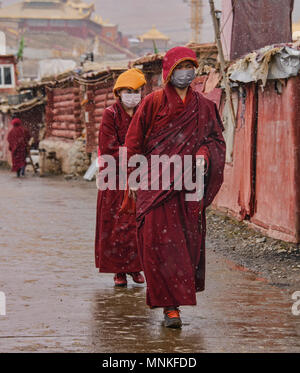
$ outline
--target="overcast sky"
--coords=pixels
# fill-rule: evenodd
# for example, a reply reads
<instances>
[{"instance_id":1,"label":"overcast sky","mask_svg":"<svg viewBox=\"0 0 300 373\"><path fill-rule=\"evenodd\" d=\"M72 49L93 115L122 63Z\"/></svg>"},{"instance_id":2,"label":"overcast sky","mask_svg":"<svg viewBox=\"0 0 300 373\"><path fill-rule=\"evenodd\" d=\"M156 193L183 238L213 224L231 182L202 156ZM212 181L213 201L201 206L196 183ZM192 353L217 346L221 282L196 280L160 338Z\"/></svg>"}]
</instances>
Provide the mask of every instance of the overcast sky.
<instances>
[{"instance_id":1,"label":"overcast sky","mask_svg":"<svg viewBox=\"0 0 300 373\"><path fill-rule=\"evenodd\" d=\"M96 3L96 13L104 18L103 19L119 25L120 31L127 35L137 36L149 30L154 24L162 32L169 36L173 41L180 42L186 42L190 40L192 35L189 22L190 13L190 9L186 1L182 0L93 0L84 0L88 3ZM201 34L201 41L206 42L213 41L214 37L208 3L208 1L204 0L204 21ZM294 21L300 21L300 0L295 0L293 17ZM21 0L2 0L3 6L13 4ZM221 0L215 0L215 7L221 9Z\"/></svg>"}]
</instances>

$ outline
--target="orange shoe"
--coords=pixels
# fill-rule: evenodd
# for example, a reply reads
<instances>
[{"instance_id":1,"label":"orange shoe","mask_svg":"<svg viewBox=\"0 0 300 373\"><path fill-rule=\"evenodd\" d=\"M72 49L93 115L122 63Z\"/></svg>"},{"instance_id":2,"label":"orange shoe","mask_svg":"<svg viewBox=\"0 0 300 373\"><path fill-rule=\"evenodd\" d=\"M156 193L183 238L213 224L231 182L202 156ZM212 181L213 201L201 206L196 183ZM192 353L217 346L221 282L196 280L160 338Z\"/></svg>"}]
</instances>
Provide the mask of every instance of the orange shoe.
<instances>
[{"instance_id":1,"label":"orange shoe","mask_svg":"<svg viewBox=\"0 0 300 373\"><path fill-rule=\"evenodd\" d=\"M128 275L130 275L132 277L133 281L140 284L145 282L143 275L139 272L136 272L132 273L128 273Z\"/></svg>"},{"instance_id":2,"label":"orange shoe","mask_svg":"<svg viewBox=\"0 0 300 373\"><path fill-rule=\"evenodd\" d=\"M124 273L117 273L116 275L115 273L114 280L115 286L120 286L118 287L125 286L127 285L127 283L126 274Z\"/></svg>"},{"instance_id":3,"label":"orange shoe","mask_svg":"<svg viewBox=\"0 0 300 373\"><path fill-rule=\"evenodd\" d=\"M177 328L177 329L182 327L182 322L180 317L180 313L179 309L174 307L173 309L164 308L164 323L165 327L172 328Z\"/></svg>"}]
</instances>

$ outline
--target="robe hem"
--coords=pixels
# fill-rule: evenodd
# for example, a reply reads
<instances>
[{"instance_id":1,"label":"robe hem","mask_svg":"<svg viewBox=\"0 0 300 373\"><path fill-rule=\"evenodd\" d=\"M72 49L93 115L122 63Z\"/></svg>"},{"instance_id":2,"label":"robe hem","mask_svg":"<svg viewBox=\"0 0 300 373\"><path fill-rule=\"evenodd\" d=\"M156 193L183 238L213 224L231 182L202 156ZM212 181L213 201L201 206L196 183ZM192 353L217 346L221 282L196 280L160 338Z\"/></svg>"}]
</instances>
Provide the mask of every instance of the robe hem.
<instances>
[{"instance_id":1,"label":"robe hem","mask_svg":"<svg viewBox=\"0 0 300 373\"><path fill-rule=\"evenodd\" d=\"M120 273L126 273L126 274L134 272L141 272L144 270L140 269L120 269L115 271L107 269L103 269L98 267L95 267L100 270L98 271L101 273L113 273L111 274Z\"/></svg>"},{"instance_id":2,"label":"robe hem","mask_svg":"<svg viewBox=\"0 0 300 373\"><path fill-rule=\"evenodd\" d=\"M178 305L179 304L174 305L170 305L170 303L168 303L160 305L152 305L146 304L148 305L150 309L161 308L173 306L175 307L188 306L196 306L198 302L190 303L186 302L188 303L182 303Z\"/></svg>"}]
</instances>

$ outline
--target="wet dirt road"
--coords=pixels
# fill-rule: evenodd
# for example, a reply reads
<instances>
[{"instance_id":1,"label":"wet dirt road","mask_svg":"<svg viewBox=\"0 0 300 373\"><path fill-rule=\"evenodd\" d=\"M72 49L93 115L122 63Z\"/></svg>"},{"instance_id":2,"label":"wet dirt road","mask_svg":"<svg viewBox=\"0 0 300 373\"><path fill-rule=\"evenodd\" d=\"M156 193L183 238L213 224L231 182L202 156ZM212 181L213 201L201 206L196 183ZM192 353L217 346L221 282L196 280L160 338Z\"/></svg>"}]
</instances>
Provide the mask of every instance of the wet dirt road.
<instances>
[{"instance_id":1,"label":"wet dirt road","mask_svg":"<svg viewBox=\"0 0 300 373\"><path fill-rule=\"evenodd\" d=\"M167 330L162 325L162 313L161 309L149 310L145 304L145 286L135 284L130 280L126 289L113 288L112 275L98 273L94 266L93 242L94 238L96 194L94 183L67 181L61 178L41 178L29 176L25 179L19 180L11 173L0 169L0 292L4 292L6 297L6 316L0 316L0 352L154 352L300 352L300 317L292 314L292 294L296 289L281 289L270 286L256 275L248 271L243 271L211 250L208 238L207 263L207 280L206 291L197 295L197 307L182 307L183 330Z\"/></svg>"}]
</instances>

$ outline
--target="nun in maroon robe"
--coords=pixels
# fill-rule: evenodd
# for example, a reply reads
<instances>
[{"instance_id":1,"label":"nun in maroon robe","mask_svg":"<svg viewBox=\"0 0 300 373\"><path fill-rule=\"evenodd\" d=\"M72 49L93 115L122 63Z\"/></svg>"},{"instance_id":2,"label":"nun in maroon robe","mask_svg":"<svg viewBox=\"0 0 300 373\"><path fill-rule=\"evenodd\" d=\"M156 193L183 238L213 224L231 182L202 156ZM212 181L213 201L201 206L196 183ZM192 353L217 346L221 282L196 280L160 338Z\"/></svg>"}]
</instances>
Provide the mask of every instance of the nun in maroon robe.
<instances>
[{"instance_id":1,"label":"nun in maroon robe","mask_svg":"<svg viewBox=\"0 0 300 373\"><path fill-rule=\"evenodd\" d=\"M120 214L121 205L123 200L124 190L98 190L95 246L95 263L100 272L115 273L114 280L116 286L127 286L127 281L126 274L130 274L135 282L140 283L144 283L144 278L140 272L142 269L138 255L136 233L136 223L134 215ZM116 169L119 170L119 148L123 146L125 140L125 136L138 102L141 96L141 87L147 82L139 69L130 69L120 75L114 87L114 92L117 98L116 103L105 109L99 132L99 139L98 143L100 155L108 155L113 156L116 162Z\"/></svg>"},{"instance_id":2,"label":"nun in maroon robe","mask_svg":"<svg viewBox=\"0 0 300 373\"><path fill-rule=\"evenodd\" d=\"M20 174L24 175L26 164L26 159L28 148L28 143L30 139L30 135L28 130L23 126L21 121L18 117L12 120L13 127L10 131L7 138L9 145L9 150L11 151L12 161L12 171L17 173L18 178Z\"/></svg>"},{"instance_id":3,"label":"nun in maroon robe","mask_svg":"<svg viewBox=\"0 0 300 373\"><path fill-rule=\"evenodd\" d=\"M129 157L136 154L143 154L148 159L148 174L151 174L151 155L181 155L179 156L191 155L195 161L197 155L202 155L206 161L205 192L202 201L186 201L186 190L176 190L171 180L170 190L138 190L136 194L136 210L138 245L141 261L147 284L146 302L151 308L164 307L165 327L182 327L178 307L184 305L196 305L196 292L203 291L205 286L205 210L212 201L223 183L223 173L225 161L225 143L222 133L224 129L215 104L188 86L185 97L180 97L171 79L176 68L189 61L196 67L197 63L195 52L185 47L177 47L170 50L165 56L163 63L163 77L165 84L162 91L154 92L146 96L133 118L126 136L125 143ZM192 168L194 173L196 165L194 161ZM134 191L128 193L134 196Z\"/></svg>"}]
</instances>

